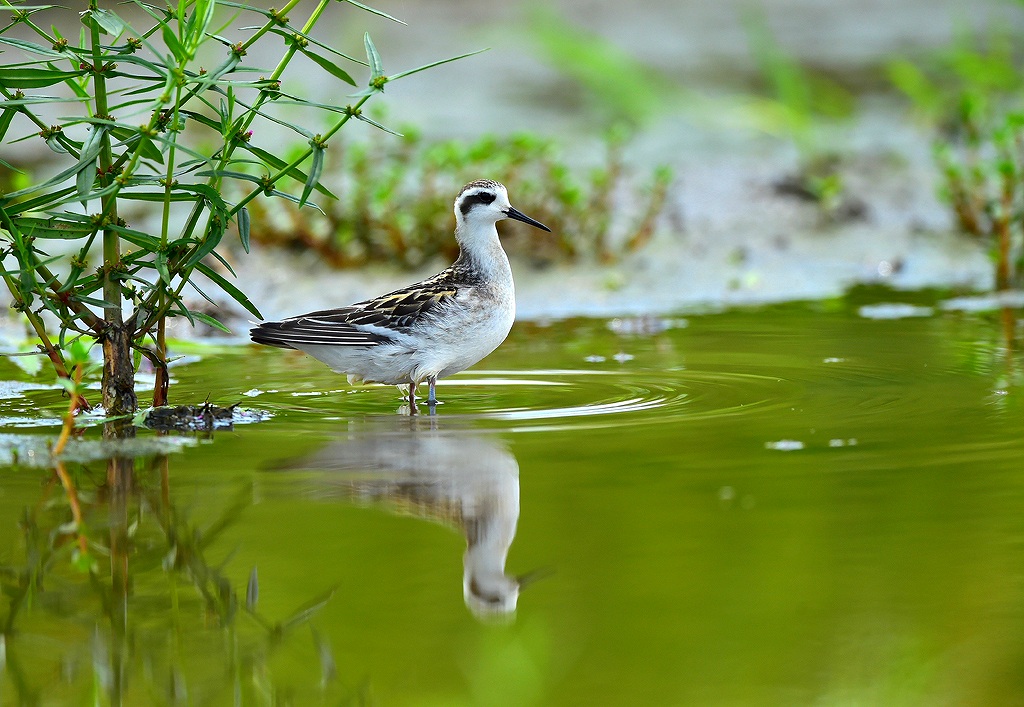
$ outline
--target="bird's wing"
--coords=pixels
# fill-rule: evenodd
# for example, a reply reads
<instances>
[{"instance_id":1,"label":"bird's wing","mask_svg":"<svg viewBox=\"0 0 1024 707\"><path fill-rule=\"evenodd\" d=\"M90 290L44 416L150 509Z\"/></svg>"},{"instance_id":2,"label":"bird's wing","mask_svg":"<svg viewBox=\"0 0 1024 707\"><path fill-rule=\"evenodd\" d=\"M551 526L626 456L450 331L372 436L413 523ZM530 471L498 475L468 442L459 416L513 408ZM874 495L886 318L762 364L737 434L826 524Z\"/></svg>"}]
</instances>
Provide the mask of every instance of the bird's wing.
<instances>
[{"instance_id":1,"label":"bird's wing","mask_svg":"<svg viewBox=\"0 0 1024 707\"><path fill-rule=\"evenodd\" d=\"M344 320L353 324L368 325L396 331L407 331L415 322L435 313L458 294L459 287L446 271L436 276L416 284L352 306Z\"/></svg>"},{"instance_id":2,"label":"bird's wing","mask_svg":"<svg viewBox=\"0 0 1024 707\"><path fill-rule=\"evenodd\" d=\"M370 346L393 341L389 333L404 333L417 321L434 312L458 293L458 287L443 273L421 283L343 308L317 311L276 322L266 322L252 329L250 335L254 342L287 348L299 348L303 345L356 346Z\"/></svg>"}]
</instances>

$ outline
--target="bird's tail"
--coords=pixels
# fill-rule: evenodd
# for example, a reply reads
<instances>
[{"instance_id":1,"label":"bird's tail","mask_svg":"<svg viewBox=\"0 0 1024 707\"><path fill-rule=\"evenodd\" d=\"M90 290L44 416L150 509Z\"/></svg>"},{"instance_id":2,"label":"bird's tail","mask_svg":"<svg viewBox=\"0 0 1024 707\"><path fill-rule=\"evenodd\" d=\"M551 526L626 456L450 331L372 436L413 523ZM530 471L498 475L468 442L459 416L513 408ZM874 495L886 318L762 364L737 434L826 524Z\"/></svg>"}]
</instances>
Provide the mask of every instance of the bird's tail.
<instances>
[{"instance_id":1,"label":"bird's tail","mask_svg":"<svg viewBox=\"0 0 1024 707\"><path fill-rule=\"evenodd\" d=\"M259 344L289 349L295 349L282 335L280 322L265 322L252 328L249 333L252 341Z\"/></svg>"}]
</instances>

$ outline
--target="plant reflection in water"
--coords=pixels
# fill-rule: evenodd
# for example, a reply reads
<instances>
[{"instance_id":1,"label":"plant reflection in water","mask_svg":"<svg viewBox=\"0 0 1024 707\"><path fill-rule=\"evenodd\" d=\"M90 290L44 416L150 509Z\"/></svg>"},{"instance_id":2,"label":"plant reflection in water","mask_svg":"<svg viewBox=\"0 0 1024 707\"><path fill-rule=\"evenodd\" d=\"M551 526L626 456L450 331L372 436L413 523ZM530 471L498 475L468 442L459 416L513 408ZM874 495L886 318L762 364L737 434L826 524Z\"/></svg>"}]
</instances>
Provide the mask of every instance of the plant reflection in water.
<instances>
[{"instance_id":1,"label":"plant reflection in water","mask_svg":"<svg viewBox=\"0 0 1024 707\"><path fill-rule=\"evenodd\" d=\"M134 427L106 423L103 440L77 439L68 448L68 457L87 461L53 458L44 446L30 456L38 463L52 462L54 470L36 503L23 511L19 524L20 540L4 550L0 579L6 606L0 605L0 703L37 704L179 704L269 704L286 695L334 693L345 688L337 684L330 646L313 630L313 647L321 665L287 686L275 673L275 660L299 647L291 638L329 600L331 592L312 599L282 621L269 620L258 611L255 570L244 594L235 589L224 568L209 558L232 555L217 542L252 502L252 484L242 484L233 500L211 521L199 523L173 504L168 454L152 454L154 438L134 440Z\"/></svg>"},{"instance_id":2,"label":"plant reflection in water","mask_svg":"<svg viewBox=\"0 0 1024 707\"><path fill-rule=\"evenodd\" d=\"M463 589L466 606L479 618L511 615L515 611L521 589L541 574L537 572L516 576L505 573L506 559L516 531L520 510L519 467L515 456L495 437L468 429L442 428L438 417L377 418L353 423L344 439L335 440L315 453L281 463L276 469L330 472L316 477L317 493L345 498L359 504L382 506L392 512L438 522L461 533L465 538Z\"/></svg>"}]
</instances>

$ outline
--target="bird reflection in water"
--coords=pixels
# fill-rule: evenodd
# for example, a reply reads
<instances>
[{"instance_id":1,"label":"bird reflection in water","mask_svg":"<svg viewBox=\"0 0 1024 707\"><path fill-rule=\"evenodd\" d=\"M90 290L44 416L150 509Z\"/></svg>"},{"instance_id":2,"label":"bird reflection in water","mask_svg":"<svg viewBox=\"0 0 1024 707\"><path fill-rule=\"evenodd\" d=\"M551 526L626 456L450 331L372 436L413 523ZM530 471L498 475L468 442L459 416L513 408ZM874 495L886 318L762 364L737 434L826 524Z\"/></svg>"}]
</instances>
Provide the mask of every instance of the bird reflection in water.
<instances>
[{"instance_id":1,"label":"bird reflection in water","mask_svg":"<svg viewBox=\"0 0 1024 707\"><path fill-rule=\"evenodd\" d=\"M439 430L438 418L386 418L353 424L345 438L328 444L317 452L285 463L278 469L330 471L328 490L361 504L380 505L393 512L435 521L460 532L466 539L463 583L465 604L478 618L509 616L515 611L521 588L539 576L537 572L519 576L505 574L506 559L516 531L520 508L519 468L515 457L498 439L466 429Z\"/></svg>"}]
</instances>

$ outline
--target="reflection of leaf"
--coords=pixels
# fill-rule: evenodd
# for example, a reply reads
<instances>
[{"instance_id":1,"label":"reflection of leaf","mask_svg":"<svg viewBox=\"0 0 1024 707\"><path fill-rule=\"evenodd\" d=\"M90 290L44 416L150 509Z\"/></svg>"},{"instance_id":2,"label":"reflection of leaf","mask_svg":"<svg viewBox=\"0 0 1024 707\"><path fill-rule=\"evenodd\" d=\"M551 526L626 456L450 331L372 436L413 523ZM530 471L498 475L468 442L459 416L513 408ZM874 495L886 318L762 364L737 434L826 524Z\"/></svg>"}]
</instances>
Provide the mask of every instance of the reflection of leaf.
<instances>
[{"instance_id":1,"label":"reflection of leaf","mask_svg":"<svg viewBox=\"0 0 1024 707\"><path fill-rule=\"evenodd\" d=\"M332 587L331 589L311 600L298 609L290 616L278 624L279 630L283 633L307 621L324 607L331 600L337 587Z\"/></svg>"},{"instance_id":2,"label":"reflection of leaf","mask_svg":"<svg viewBox=\"0 0 1024 707\"><path fill-rule=\"evenodd\" d=\"M333 681L337 675L336 662L334 658L330 642L322 637L319 632L311 628L312 636L315 648L320 659L321 671L321 686Z\"/></svg>"},{"instance_id":3,"label":"reflection of leaf","mask_svg":"<svg viewBox=\"0 0 1024 707\"><path fill-rule=\"evenodd\" d=\"M259 590L257 569L255 565L252 570L247 584L246 595L246 609L251 612L254 611L258 601Z\"/></svg>"}]
</instances>

